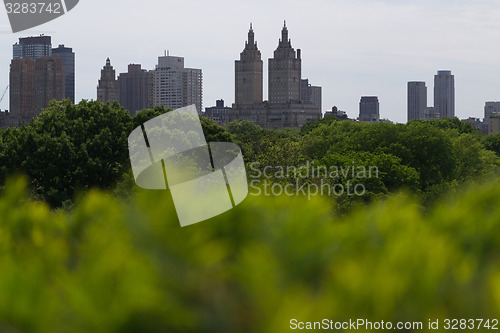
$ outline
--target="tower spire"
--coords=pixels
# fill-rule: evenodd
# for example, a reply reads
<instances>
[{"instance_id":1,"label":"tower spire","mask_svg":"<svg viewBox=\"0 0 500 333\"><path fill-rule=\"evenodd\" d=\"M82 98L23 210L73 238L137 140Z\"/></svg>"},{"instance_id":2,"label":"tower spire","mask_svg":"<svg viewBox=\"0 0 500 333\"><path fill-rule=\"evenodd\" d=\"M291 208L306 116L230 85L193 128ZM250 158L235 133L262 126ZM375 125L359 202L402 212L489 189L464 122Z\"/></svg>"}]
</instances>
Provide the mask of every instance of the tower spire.
<instances>
[{"instance_id":1,"label":"tower spire","mask_svg":"<svg viewBox=\"0 0 500 333\"><path fill-rule=\"evenodd\" d=\"M257 48L255 40L255 37L253 29L253 25L254 24L250 23L250 29L248 33L248 40L246 43L245 48L248 49L255 49Z\"/></svg>"},{"instance_id":2,"label":"tower spire","mask_svg":"<svg viewBox=\"0 0 500 333\"><path fill-rule=\"evenodd\" d=\"M282 31L282 37L280 42L280 46L285 47L291 47L291 45L288 36L288 30L286 25L286 21L285 19L284 24Z\"/></svg>"}]
</instances>

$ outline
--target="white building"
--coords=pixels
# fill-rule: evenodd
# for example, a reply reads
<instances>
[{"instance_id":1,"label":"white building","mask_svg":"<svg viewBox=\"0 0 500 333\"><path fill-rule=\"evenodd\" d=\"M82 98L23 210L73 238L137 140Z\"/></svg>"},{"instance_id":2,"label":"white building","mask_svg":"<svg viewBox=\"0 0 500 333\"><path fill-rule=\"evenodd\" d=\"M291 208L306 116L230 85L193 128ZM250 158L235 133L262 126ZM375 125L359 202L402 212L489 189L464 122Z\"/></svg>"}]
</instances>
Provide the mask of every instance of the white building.
<instances>
[{"instance_id":1,"label":"white building","mask_svg":"<svg viewBox=\"0 0 500 333\"><path fill-rule=\"evenodd\" d=\"M158 57L158 64L153 72L153 99L154 105L161 105L174 109L195 104L198 112L202 112L202 69L184 68L184 57L166 56Z\"/></svg>"}]
</instances>

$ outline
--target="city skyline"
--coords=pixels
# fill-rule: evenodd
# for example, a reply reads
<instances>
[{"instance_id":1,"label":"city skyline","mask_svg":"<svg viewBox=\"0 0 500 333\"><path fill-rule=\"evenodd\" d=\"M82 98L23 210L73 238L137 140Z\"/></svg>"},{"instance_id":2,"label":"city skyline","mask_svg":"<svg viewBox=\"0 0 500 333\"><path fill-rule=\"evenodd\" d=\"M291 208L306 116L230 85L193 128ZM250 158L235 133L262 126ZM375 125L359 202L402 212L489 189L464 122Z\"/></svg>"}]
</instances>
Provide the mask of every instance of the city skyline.
<instances>
[{"instance_id":1,"label":"city skyline","mask_svg":"<svg viewBox=\"0 0 500 333\"><path fill-rule=\"evenodd\" d=\"M323 87L323 112L335 105L353 118L357 116L359 99L362 96L378 96L380 101L380 117L405 123L407 114L406 86L408 81L428 81L439 70L451 70L456 79L456 116L460 118L483 117L484 102L500 100L500 84L495 81L500 71L495 43L496 33L500 28L496 18L500 12L500 5L490 1L478 1L472 5L464 1L457 1L452 4L446 1L407 1L403 2L385 1L374 3L366 1L313 1L305 7L299 1L289 1L286 7L281 2L253 2L239 6L218 1L208 4L194 0L174 6L180 11L189 9L191 23L179 29L161 29L154 22L168 6L156 1L144 5L148 15L137 17L132 3L111 1L99 4L99 11L95 11L96 1L88 0L68 15L36 29L17 34L9 33L7 14L0 25L0 45L7 50L19 37L36 36L43 32L52 36L54 45L63 44L71 46L78 55L76 73L76 100L96 98L95 89L100 70L109 56L117 72L125 72L129 63L140 63L145 68L154 68L156 57L166 49L173 55L184 56L187 60L186 66L203 69L204 75L204 107L215 105L215 100L224 99L228 105L235 100L233 63L235 56L241 52L241 36L247 33L251 21L265 60L274 49L284 18L293 33L293 43L303 50L303 57L309 60L303 69L310 81ZM11 59L4 52L0 57L0 87L2 91L8 83L8 67ZM179 25L189 17L171 17L165 24ZM267 64L264 62L264 99L268 100L267 91ZM120 8L121 20L109 19L116 5ZM7 96L0 105L0 109L8 109L9 101ZM433 91L428 89L428 106L433 104ZM97 38L97 31L105 32L106 38ZM216 5L225 5L221 13ZM224 17L218 23L217 16ZM92 16L92 25L87 21ZM133 19L135 24L126 23Z\"/></svg>"}]
</instances>

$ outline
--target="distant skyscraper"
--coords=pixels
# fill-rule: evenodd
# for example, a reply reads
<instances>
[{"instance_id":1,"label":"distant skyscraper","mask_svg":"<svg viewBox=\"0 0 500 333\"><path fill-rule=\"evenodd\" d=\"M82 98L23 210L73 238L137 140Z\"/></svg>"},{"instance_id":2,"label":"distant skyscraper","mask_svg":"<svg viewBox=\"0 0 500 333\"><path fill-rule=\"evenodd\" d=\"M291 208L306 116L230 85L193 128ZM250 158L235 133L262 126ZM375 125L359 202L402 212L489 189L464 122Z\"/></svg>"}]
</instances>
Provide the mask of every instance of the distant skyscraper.
<instances>
[{"instance_id":1,"label":"distant skyscraper","mask_svg":"<svg viewBox=\"0 0 500 333\"><path fill-rule=\"evenodd\" d=\"M488 121L489 118L494 115L500 115L500 102L495 102L491 101L493 102L487 102L485 103L484 112L484 121Z\"/></svg>"},{"instance_id":2,"label":"distant skyscraper","mask_svg":"<svg viewBox=\"0 0 500 333\"><path fill-rule=\"evenodd\" d=\"M262 101L262 66L261 55L254 40L254 33L251 25L245 48L236 62L235 69L235 102L232 109L227 112L227 122L235 120L247 120L267 129L299 128L308 122L321 119L321 87L316 87L309 84L308 80L301 81L301 53L299 49L296 51L292 48L285 22L277 48L274 52L274 57L269 60L268 77L269 81L268 88L268 101ZM301 87L305 87L303 93Z\"/></svg>"},{"instance_id":3,"label":"distant skyscraper","mask_svg":"<svg viewBox=\"0 0 500 333\"><path fill-rule=\"evenodd\" d=\"M10 76L10 115L14 120L15 125L23 122L28 123L42 111L42 109L46 108L52 99L61 100L65 98L65 73L62 61L58 56L49 56L45 57L40 57L35 60L32 57L13 59L11 63Z\"/></svg>"},{"instance_id":4,"label":"distant skyscraper","mask_svg":"<svg viewBox=\"0 0 500 333\"><path fill-rule=\"evenodd\" d=\"M427 107L427 88L425 82L408 82L407 97L407 105L408 121L416 119L424 119L425 111Z\"/></svg>"},{"instance_id":5,"label":"distant skyscraper","mask_svg":"<svg viewBox=\"0 0 500 333\"><path fill-rule=\"evenodd\" d=\"M50 56L52 55L51 37L42 35L37 37L33 37L19 38L19 42L13 45L13 59L24 58L30 57L34 59L41 57Z\"/></svg>"},{"instance_id":6,"label":"distant skyscraper","mask_svg":"<svg viewBox=\"0 0 500 333\"><path fill-rule=\"evenodd\" d=\"M450 73L452 71L444 70L442 71L438 71L434 78L434 105L435 111L439 113L441 118L455 118L455 99L454 76Z\"/></svg>"},{"instance_id":7,"label":"distant skyscraper","mask_svg":"<svg viewBox=\"0 0 500 333\"><path fill-rule=\"evenodd\" d=\"M322 88L318 86L313 86L310 84L308 79L302 79L301 82L301 100L303 103L315 105L317 109L321 112L322 112Z\"/></svg>"},{"instance_id":8,"label":"distant skyscraper","mask_svg":"<svg viewBox=\"0 0 500 333\"><path fill-rule=\"evenodd\" d=\"M240 55L240 60L235 60L235 102L236 106L249 105L263 102L263 63L260 52L255 41L252 25L250 25L250 29L248 35L248 40L245 44L245 48Z\"/></svg>"},{"instance_id":9,"label":"distant skyscraper","mask_svg":"<svg viewBox=\"0 0 500 333\"><path fill-rule=\"evenodd\" d=\"M288 30L285 23L282 32L282 37L279 41L278 47L274 52L274 57L269 60L269 82L268 86L269 92L269 102L272 104L282 104L290 102L296 103L300 102L301 72L301 52L299 48L296 53L291 45L291 41L288 37Z\"/></svg>"},{"instance_id":10,"label":"distant skyscraper","mask_svg":"<svg viewBox=\"0 0 500 333\"><path fill-rule=\"evenodd\" d=\"M152 72L142 69L140 64L128 64L128 73L121 73L118 78L120 94L120 104L133 115L142 110L153 107L153 88Z\"/></svg>"},{"instance_id":11,"label":"distant skyscraper","mask_svg":"<svg viewBox=\"0 0 500 333\"><path fill-rule=\"evenodd\" d=\"M43 57L35 59L35 115L38 115L42 110L48 106L50 101L54 99L61 100L65 98L65 72L63 63L60 57L56 56L50 56L48 57Z\"/></svg>"},{"instance_id":12,"label":"distant skyscraper","mask_svg":"<svg viewBox=\"0 0 500 333\"><path fill-rule=\"evenodd\" d=\"M380 120L379 109L379 102L378 97L374 96L363 96L360 101L359 110L359 122L377 122Z\"/></svg>"},{"instance_id":13,"label":"distant skyscraper","mask_svg":"<svg viewBox=\"0 0 500 333\"><path fill-rule=\"evenodd\" d=\"M69 98L73 104L75 101L75 54L71 48L66 47L63 45L59 45L58 48L52 48L52 55L61 57L62 62L64 67L65 73L65 98Z\"/></svg>"},{"instance_id":14,"label":"distant skyscraper","mask_svg":"<svg viewBox=\"0 0 500 333\"><path fill-rule=\"evenodd\" d=\"M54 99L61 100L65 98L66 82L66 76L63 61L65 55L52 56L52 52L51 37L42 35L37 37L20 38L18 43L13 45L13 58L10 69L10 111L8 121L9 125L16 126L23 122L28 123L41 112L44 108L48 107L50 101ZM73 88L74 86L74 69L73 71ZM74 98L74 87L73 89L73 100Z\"/></svg>"},{"instance_id":15,"label":"distant skyscraper","mask_svg":"<svg viewBox=\"0 0 500 333\"><path fill-rule=\"evenodd\" d=\"M10 114L14 119L13 123L16 125L24 119L27 123L34 116L35 104L35 63L32 58L19 58L11 60L10 71Z\"/></svg>"},{"instance_id":16,"label":"distant skyscraper","mask_svg":"<svg viewBox=\"0 0 500 333\"><path fill-rule=\"evenodd\" d=\"M98 82L97 93L97 97L100 102L104 103L108 102L119 101L119 88L118 81L116 78L116 73L111 64L109 58L107 57L106 64L101 71L101 77Z\"/></svg>"},{"instance_id":17,"label":"distant skyscraper","mask_svg":"<svg viewBox=\"0 0 500 333\"><path fill-rule=\"evenodd\" d=\"M175 109L195 104L199 113L202 112L202 69L184 68L184 58L166 55L158 58L158 64L153 72L153 99L154 105L161 105Z\"/></svg>"}]
</instances>

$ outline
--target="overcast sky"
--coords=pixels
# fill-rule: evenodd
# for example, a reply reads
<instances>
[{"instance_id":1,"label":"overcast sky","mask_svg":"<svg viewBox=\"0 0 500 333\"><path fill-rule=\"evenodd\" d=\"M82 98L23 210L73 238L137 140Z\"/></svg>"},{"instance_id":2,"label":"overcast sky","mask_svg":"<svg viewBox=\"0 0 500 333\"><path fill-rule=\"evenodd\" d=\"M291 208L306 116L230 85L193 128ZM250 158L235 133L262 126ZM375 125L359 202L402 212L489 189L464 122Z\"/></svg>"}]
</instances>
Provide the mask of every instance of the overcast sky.
<instances>
[{"instance_id":1,"label":"overcast sky","mask_svg":"<svg viewBox=\"0 0 500 333\"><path fill-rule=\"evenodd\" d=\"M171 55L184 57L186 67L203 69L203 107L215 105L215 99L224 99L228 105L234 102L234 62L242 51L251 21L264 62L264 98L267 99L267 61L277 46L284 20L286 20L293 47L302 49L302 76L312 83L323 87L323 111L335 105L347 112L350 117L358 117L360 96L375 95L379 97L381 118L387 118L397 122L406 122L406 86L408 81L426 81L428 90L428 105L433 106L433 78L437 70L451 70L455 76L456 98L456 115L461 118L484 116L484 102L500 100L500 1L496 0L397 0L374 1L362 0L255 0L251 1L219 0L148 1L116 0L80 0L78 6L62 17L37 28L16 34L11 33L5 8L0 8L0 45L3 50L0 54L0 95L8 83L12 46L19 38L44 33L52 36L53 45L63 44L74 49L76 56L76 99L96 99L96 85L107 56L118 73L127 71L128 63L141 63L145 69L153 69L159 56L169 49ZM7 109L9 105L7 95L0 105L0 109Z\"/></svg>"}]
</instances>

